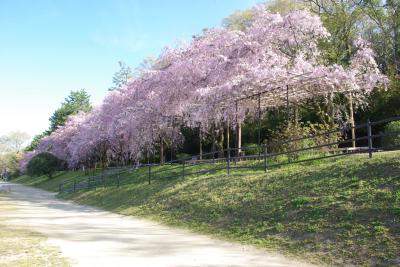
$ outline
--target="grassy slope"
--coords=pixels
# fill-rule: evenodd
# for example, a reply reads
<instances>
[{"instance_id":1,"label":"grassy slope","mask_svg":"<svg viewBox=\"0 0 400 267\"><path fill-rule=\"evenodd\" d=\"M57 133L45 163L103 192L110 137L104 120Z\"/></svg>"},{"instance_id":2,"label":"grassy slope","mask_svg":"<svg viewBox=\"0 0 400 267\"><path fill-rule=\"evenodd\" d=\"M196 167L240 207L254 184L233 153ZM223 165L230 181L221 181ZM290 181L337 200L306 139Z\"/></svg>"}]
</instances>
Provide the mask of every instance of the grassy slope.
<instances>
[{"instance_id":1,"label":"grassy slope","mask_svg":"<svg viewBox=\"0 0 400 267\"><path fill-rule=\"evenodd\" d=\"M53 266L55 267L70 266L67 259L63 257L58 249L45 243L46 237L36 232L18 227L12 226L0 219L0 266L7 267L12 267L17 266L21 267L42 266ZM7 206L2 205L0 208L0 214L12 208ZM0 193L0 197L4 194Z\"/></svg>"},{"instance_id":2,"label":"grassy slope","mask_svg":"<svg viewBox=\"0 0 400 267\"><path fill-rule=\"evenodd\" d=\"M84 204L96 206L123 214L141 216L207 233L211 233L223 238L252 244L265 248L279 250L287 254L303 257L313 262L321 262L338 265L354 264L359 265L393 265L400 264L400 152L388 152L374 155L371 160L365 155L360 155L287 166L269 171L266 175L263 171L234 170L229 178L223 171L212 174L181 178L158 180L149 185L143 179L134 184L118 188L102 188L60 196ZM58 181L78 174L70 173L62 173L52 181L41 178L20 177L17 181L50 190L57 190Z\"/></svg>"}]
</instances>

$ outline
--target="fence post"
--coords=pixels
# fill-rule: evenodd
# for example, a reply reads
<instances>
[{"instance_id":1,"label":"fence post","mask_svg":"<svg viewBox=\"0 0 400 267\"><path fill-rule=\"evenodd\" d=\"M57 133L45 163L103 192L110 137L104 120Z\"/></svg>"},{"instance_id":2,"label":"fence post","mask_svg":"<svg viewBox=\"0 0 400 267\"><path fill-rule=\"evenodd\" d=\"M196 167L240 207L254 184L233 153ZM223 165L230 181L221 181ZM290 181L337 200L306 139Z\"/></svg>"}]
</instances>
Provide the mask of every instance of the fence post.
<instances>
[{"instance_id":1,"label":"fence post","mask_svg":"<svg viewBox=\"0 0 400 267\"><path fill-rule=\"evenodd\" d=\"M73 192L77 191L76 190L76 180L74 180L73 188Z\"/></svg>"},{"instance_id":2,"label":"fence post","mask_svg":"<svg viewBox=\"0 0 400 267\"><path fill-rule=\"evenodd\" d=\"M267 146L266 144L262 145L264 146L264 152L263 150L264 154L264 171L267 172Z\"/></svg>"},{"instance_id":3,"label":"fence post","mask_svg":"<svg viewBox=\"0 0 400 267\"><path fill-rule=\"evenodd\" d=\"M370 119L369 118L367 122L367 126L368 142L368 148L369 158L372 158L372 130Z\"/></svg>"},{"instance_id":4,"label":"fence post","mask_svg":"<svg viewBox=\"0 0 400 267\"><path fill-rule=\"evenodd\" d=\"M228 145L227 152L227 174L229 177L230 173L230 149Z\"/></svg>"},{"instance_id":5,"label":"fence post","mask_svg":"<svg viewBox=\"0 0 400 267\"><path fill-rule=\"evenodd\" d=\"M120 176L118 173L117 178L117 188L119 188L120 184Z\"/></svg>"},{"instance_id":6,"label":"fence post","mask_svg":"<svg viewBox=\"0 0 400 267\"><path fill-rule=\"evenodd\" d=\"M185 160L183 160L182 163L182 178L186 177L185 176Z\"/></svg>"},{"instance_id":7,"label":"fence post","mask_svg":"<svg viewBox=\"0 0 400 267\"><path fill-rule=\"evenodd\" d=\"M149 163L148 168L148 184L151 184L151 166Z\"/></svg>"},{"instance_id":8,"label":"fence post","mask_svg":"<svg viewBox=\"0 0 400 267\"><path fill-rule=\"evenodd\" d=\"M235 166L237 166L237 159L238 161L236 149L234 147L233 152L234 150L233 161Z\"/></svg>"}]
</instances>

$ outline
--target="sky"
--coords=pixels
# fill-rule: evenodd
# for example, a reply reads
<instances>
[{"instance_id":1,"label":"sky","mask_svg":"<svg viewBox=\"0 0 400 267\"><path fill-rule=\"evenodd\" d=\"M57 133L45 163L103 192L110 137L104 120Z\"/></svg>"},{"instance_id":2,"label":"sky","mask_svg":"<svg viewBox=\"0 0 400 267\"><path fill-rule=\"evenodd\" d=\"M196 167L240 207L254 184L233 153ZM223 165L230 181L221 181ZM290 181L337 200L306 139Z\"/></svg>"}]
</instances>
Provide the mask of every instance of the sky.
<instances>
[{"instance_id":1,"label":"sky","mask_svg":"<svg viewBox=\"0 0 400 267\"><path fill-rule=\"evenodd\" d=\"M32 136L40 133L47 129L49 124L48 119L61 103L71 90L86 89L91 96L92 104L99 104L107 93L107 89L112 86L112 77L119 68L118 61L123 61L134 69L147 56L158 56L165 46L173 46L178 42L188 40L194 35L200 33L202 29L220 26L223 19L237 10L244 10L262 1L256 0L95 0L34 0L0 0L0 135L13 131L25 131Z\"/></svg>"}]
</instances>

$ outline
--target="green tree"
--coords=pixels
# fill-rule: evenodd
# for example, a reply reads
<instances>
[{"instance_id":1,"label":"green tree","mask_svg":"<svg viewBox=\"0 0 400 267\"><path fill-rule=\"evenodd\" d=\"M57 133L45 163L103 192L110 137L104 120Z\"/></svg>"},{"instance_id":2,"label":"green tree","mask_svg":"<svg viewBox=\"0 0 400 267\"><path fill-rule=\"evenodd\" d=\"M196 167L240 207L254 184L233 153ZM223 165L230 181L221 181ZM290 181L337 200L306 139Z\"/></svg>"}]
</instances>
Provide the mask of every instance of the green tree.
<instances>
[{"instance_id":1,"label":"green tree","mask_svg":"<svg viewBox=\"0 0 400 267\"><path fill-rule=\"evenodd\" d=\"M235 30L244 31L251 21L253 15L251 10L246 10L242 11L237 11L229 16L223 20L222 25L226 28L231 30Z\"/></svg>"},{"instance_id":2,"label":"green tree","mask_svg":"<svg viewBox=\"0 0 400 267\"><path fill-rule=\"evenodd\" d=\"M10 176L18 176L19 172L19 168L18 164L22 157L22 153L18 152L10 152L6 153L0 154L0 172L3 170L7 170L8 173L12 175Z\"/></svg>"},{"instance_id":3,"label":"green tree","mask_svg":"<svg viewBox=\"0 0 400 267\"><path fill-rule=\"evenodd\" d=\"M31 142L25 149L25 151L34 151L37 147L42 139L43 138L46 136L47 136L46 132L39 134L34 136Z\"/></svg>"},{"instance_id":4,"label":"green tree","mask_svg":"<svg viewBox=\"0 0 400 267\"><path fill-rule=\"evenodd\" d=\"M287 14L288 13L295 10L301 10L306 9L306 6L304 2L300 0L273 0L269 2L268 1L267 10L268 10L273 13Z\"/></svg>"},{"instance_id":5,"label":"green tree","mask_svg":"<svg viewBox=\"0 0 400 267\"><path fill-rule=\"evenodd\" d=\"M304 0L308 5L309 10L319 15L325 27L327 28L331 35L330 41L326 43L322 44L325 58L329 64L335 63L341 65L348 65L350 58L354 52L353 49L353 43L355 39L360 33L362 25L364 25L366 21L366 17L361 6L357 3L353 1L340 1L334 0L330 1L318 0Z\"/></svg>"},{"instance_id":6,"label":"green tree","mask_svg":"<svg viewBox=\"0 0 400 267\"><path fill-rule=\"evenodd\" d=\"M50 178L52 178L53 174L58 171L62 169L63 165L63 162L51 153L44 152L37 155L30 160L27 167L27 174L30 176L37 176L46 175Z\"/></svg>"},{"instance_id":7,"label":"green tree","mask_svg":"<svg viewBox=\"0 0 400 267\"><path fill-rule=\"evenodd\" d=\"M18 175L18 163L22 155L21 151L26 141L28 141L29 137L28 133L16 131L0 137L0 172L5 170L13 176Z\"/></svg>"},{"instance_id":8,"label":"green tree","mask_svg":"<svg viewBox=\"0 0 400 267\"><path fill-rule=\"evenodd\" d=\"M152 56L147 56L139 65L139 66L135 68L135 71L134 76L136 77L140 77L144 72L158 67L158 63L156 58Z\"/></svg>"},{"instance_id":9,"label":"green tree","mask_svg":"<svg viewBox=\"0 0 400 267\"><path fill-rule=\"evenodd\" d=\"M400 121L393 121L391 122L385 126L384 130L385 134L387 134L388 135L383 138L383 146L399 146L400 144Z\"/></svg>"},{"instance_id":10,"label":"green tree","mask_svg":"<svg viewBox=\"0 0 400 267\"><path fill-rule=\"evenodd\" d=\"M88 112L92 110L92 107L90 101L90 96L85 89L82 89L77 91L71 91L70 93L61 104L60 108L59 108L53 113L49 119L50 123L49 129L40 134L36 135L30 143L25 150L27 151L31 151L35 150L39 143L40 143L41 139L49 135L53 132L59 127L64 125L68 117L68 116L82 112Z\"/></svg>"},{"instance_id":11,"label":"green tree","mask_svg":"<svg viewBox=\"0 0 400 267\"><path fill-rule=\"evenodd\" d=\"M232 30L236 30L243 31L250 25L253 15L252 9L248 9L243 11L237 11L232 14L223 20L222 25L226 28ZM298 0L272 0L267 3L266 9L273 13L287 14L289 12L294 10L305 9L306 7L305 2Z\"/></svg>"},{"instance_id":12,"label":"green tree","mask_svg":"<svg viewBox=\"0 0 400 267\"><path fill-rule=\"evenodd\" d=\"M117 90L121 88L122 86L126 85L130 78L131 79L133 77L133 73L131 68L122 61L120 61L118 62L120 69L114 75L112 79L113 85L113 86L109 88L109 91Z\"/></svg>"},{"instance_id":13,"label":"green tree","mask_svg":"<svg viewBox=\"0 0 400 267\"><path fill-rule=\"evenodd\" d=\"M61 105L61 107L57 109L49 119L50 123L49 131L50 133L56 130L60 126L64 125L69 115L76 114L81 111L86 112L90 111L92 108L90 101L90 97L87 92L83 89L77 91L71 91L70 94Z\"/></svg>"},{"instance_id":14,"label":"green tree","mask_svg":"<svg viewBox=\"0 0 400 267\"><path fill-rule=\"evenodd\" d=\"M369 23L363 33L372 44L375 51L376 51L379 64L383 71L397 75L400 75L400 0L390 0L386 1L376 0L365 0L360 2L361 5L365 14L369 19Z\"/></svg>"},{"instance_id":15,"label":"green tree","mask_svg":"<svg viewBox=\"0 0 400 267\"><path fill-rule=\"evenodd\" d=\"M25 132L15 131L3 136L0 136L0 154L2 153L17 152L21 151L22 149L23 144L29 139L29 135Z\"/></svg>"}]
</instances>

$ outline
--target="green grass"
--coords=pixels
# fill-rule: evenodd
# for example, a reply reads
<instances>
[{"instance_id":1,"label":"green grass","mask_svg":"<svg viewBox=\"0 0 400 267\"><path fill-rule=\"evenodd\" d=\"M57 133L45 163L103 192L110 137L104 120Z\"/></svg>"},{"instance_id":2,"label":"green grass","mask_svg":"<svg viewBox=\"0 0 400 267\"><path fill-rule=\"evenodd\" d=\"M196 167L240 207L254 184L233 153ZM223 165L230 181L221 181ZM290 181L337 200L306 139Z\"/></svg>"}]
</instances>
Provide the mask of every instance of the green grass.
<instances>
[{"instance_id":1,"label":"green grass","mask_svg":"<svg viewBox=\"0 0 400 267\"><path fill-rule=\"evenodd\" d=\"M135 183L118 188L112 187L81 191L73 194L61 194L60 198L71 199L79 203L95 206L126 215L140 216L200 232L212 234L224 239L255 245L267 249L278 250L288 255L304 258L312 262L336 265L400 265L400 152L386 152L373 155L372 160L366 155L357 155L284 166L264 172L243 169L233 170L229 177L223 169L212 174L194 175L183 178L162 179L158 177L148 186L145 170L128 173L121 179L129 179ZM20 177L15 181L54 191L58 190L58 182L79 174L65 171L52 180L41 178ZM237 164L251 164L255 161L248 161Z\"/></svg>"},{"instance_id":2,"label":"green grass","mask_svg":"<svg viewBox=\"0 0 400 267\"><path fill-rule=\"evenodd\" d=\"M16 266L20 267L43 266L52 266L57 267L70 266L68 260L61 255L58 249L47 244L45 242L47 238L41 234L24 228L12 226L1 218L0 220L0 266L7 267L12 267ZM14 208L6 205L0 205L0 218L3 213L13 209ZM0 198L4 197L5 193L0 193Z\"/></svg>"}]
</instances>

